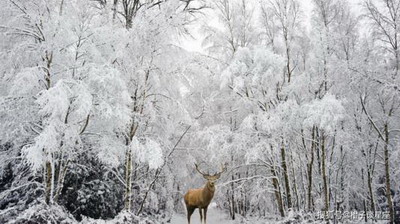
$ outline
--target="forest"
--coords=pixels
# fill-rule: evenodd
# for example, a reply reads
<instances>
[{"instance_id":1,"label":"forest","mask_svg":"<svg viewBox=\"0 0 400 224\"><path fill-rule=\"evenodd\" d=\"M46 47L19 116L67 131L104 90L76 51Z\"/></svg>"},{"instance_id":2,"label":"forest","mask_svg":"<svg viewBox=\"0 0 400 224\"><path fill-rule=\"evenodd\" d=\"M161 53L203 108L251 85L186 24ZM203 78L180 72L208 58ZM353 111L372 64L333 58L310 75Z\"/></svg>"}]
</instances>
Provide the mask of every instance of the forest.
<instances>
[{"instance_id":1,"label":"forest","mask_svg":"<svg viewBox=\"0 0 400 224\"><path fill-rule=\"evenodd\" d=\"M93 224L97 223L186 224L191 195L202 197L194 188L213 189L212 202L208 201L208 223L233 224L282 223L400 223L400 0L92 0L0 0L0 223L72 223ZM197 209L191 218L191 224L200 223Z\"/></svg>"}]
</instances>

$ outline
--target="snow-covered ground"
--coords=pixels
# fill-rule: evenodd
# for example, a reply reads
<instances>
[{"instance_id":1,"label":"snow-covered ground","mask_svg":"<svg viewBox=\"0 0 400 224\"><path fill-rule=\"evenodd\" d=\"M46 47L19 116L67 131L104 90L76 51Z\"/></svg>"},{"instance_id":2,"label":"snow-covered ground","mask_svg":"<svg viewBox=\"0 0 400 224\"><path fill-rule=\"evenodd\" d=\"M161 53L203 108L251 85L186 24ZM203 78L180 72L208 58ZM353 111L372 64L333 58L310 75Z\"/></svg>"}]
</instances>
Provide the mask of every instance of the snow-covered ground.
<instances>
[{"instance_id":1,"label":"snow-covered ground","mask_svg":"<svg viewBox=\"0 0 400 224\"><path fill-rule=\"evenodd\" d=\"M216 208L210 208L207 213L207 223L210 224L234 224L234 222L228 218L226 214ZM185 214L176 214L172 217L171 222L173 224L187 224L187 219ZM191 224L201 224L200 220L200 216L198 210L199 209L196 209L191 218Z\"/></svg>"},{"instance_id":2,"label":"snow-covered ground","mask_svg":"<svg viewBox=\"0 0 400 224\"><path fill-rule=\"evenodd\" d=\"M240 216L237 220L231 220L227 214L216 207L215 204L211 204L208 210L207 215L207 224L232 224L247 223L258 224L277 223L270 220L262 220L256 221L255 220L247 221L241 220ZM187 221L186 214L175 214L172 218L170 223L173 224L187 224ZM200 219L200 215L198 210L197 208L191 217L191 224L201 224Z\"/></svg>"}]
</instances>

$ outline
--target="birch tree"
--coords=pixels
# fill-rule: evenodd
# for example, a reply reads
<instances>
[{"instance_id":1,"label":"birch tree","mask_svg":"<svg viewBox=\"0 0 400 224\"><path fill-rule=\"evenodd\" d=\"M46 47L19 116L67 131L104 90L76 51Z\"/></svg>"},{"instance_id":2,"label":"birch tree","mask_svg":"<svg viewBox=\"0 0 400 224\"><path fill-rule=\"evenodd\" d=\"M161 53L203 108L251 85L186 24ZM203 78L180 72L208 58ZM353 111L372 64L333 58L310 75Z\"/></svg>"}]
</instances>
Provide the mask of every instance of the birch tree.
<instances>
[{"instance_id":1,"label":"birch tree","mask_svg":"<svg viewBox=\"0 0 400 224\"><path fill-rule=\"evenodd\" d=\"M392 128L397 123L393 116L398 112L399 105L398 98L398 92L397 88L399 81L399 50L398 46L399 34L399 9L400 1L378 1L380 2L365 1L366 16L370 22L374 39L377 45L376 52L380 52L382 56L388 59L387 61L380 61L380 69L365 73L370 78L372 74L377 74L376 81L372 81L376 87L377 93L376 97L371 97L370 105L378 105L379 110L371 109L367 102L369 93L365 92L361 94L360 99L364 113L373 127L376 133L383 145L384 171L385 175L385 192L388 209L390 213L390 221L394 223L394 215L393 198L391 184L391 171L390 152L393 151L392 146L392 142L398 137ZM380 119L377 118L377 114L379 114Z\"/></svg>"}]
</instances>

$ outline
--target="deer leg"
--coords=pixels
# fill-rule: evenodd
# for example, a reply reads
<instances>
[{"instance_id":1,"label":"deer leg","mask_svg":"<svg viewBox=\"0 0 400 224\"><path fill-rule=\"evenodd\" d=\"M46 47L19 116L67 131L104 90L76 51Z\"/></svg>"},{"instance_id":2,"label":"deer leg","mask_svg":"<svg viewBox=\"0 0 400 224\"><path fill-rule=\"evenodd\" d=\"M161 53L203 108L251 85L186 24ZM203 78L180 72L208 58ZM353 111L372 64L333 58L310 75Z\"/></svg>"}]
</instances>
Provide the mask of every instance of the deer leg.
<instances>
[{"instance_id":1,"label":"deer leg","mask_svg":"<svg viewBox=\"0 0 400 224\"><path fill-rule=\"evenodd\" d=\"M200 222L203 223L203 217L202 208L199 208L200 218Z\"/></svg>"},{"instance_id":2,"label":"deer leg","mask_svg":"<svg viewBox=\"0 0 400 224\"><path fill-rule=\"evenodd\" d=\"M204 213L204 224L206 224L207 211L207 207L206 208L205 207L203 211Z\"/></svg>"},{"instance_id":3,"label":"deer leg","mask_svg":"<svg viewBox=\"0 0 400 224\"><path fill-rule=\"evenodd\" d=\"M187 207L187 214L188 224L190 224L190 218L193 213L195 209L196 208Z\"/></svg>"}]
</instances>

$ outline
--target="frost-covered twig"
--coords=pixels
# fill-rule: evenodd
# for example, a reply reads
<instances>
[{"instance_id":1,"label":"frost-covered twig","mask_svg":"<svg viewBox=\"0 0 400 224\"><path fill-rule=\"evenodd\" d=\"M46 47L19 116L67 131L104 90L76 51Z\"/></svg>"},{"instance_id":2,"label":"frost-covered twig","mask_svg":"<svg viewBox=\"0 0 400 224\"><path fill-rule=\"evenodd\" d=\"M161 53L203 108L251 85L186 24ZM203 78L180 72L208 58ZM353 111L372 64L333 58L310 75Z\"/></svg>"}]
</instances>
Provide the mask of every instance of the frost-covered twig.
<instances>
[{"instance_id":1,"label":"frost-covered twig","mask_svg":"<svg viewBox=\"0 0 400 224\"><path fill-rule=\"evenodd\" d=\"M372 124L374 128L377 132L380 138L384 141L385 141L385 139L383 135L377 126L372 118L367 111L365 105L363 98L360 95L360 100L363 110L371 124Z\"/></svg>"},{"instance_id":2,"label":"frost-covered twig","mask_svg":"<svg viewBox=\"0 0 400 224\"><path fill-rule=\"evenodd\" d=\"M163 169L167 163L167 159L171 156L177 147L178 145L189 130L191 127L192 126L188 126L186 130L184 132L180 137L174 146L171 150L170 153L165 156L164 161L160 168L157 169L153 180L150 184L140 205L140 207L136 215L139 215L141 212L143 208L145 202L147 198L149 192L153 186L160 176L161 173Z\"/></svg>"},{"instance_id":3,"label":"frost-covered twig","mask_svg":"<svg viewBox=\"0 0 400 224\"><path fill-rule=\"evenodd\" d=\"M15 191L20 189L24 187L31 186L29 185L35 184L39 186L40 185L41 185L40 183L36 182L32 182L25 184L15 187L11 189L6 190L2 192L1 191L0 198L3 198L8 194Z\"/></svg>"}]
</instances>

